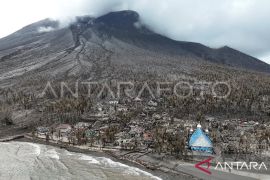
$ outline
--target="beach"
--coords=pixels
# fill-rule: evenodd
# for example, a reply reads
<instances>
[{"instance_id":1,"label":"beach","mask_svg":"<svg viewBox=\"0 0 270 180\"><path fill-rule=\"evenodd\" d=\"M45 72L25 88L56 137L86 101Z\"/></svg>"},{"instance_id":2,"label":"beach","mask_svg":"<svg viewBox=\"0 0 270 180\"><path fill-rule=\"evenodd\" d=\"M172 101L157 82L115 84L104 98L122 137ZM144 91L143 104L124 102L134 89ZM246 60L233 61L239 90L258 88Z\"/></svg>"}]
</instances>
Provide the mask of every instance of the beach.
<instances>
[{"instance_id":1,"label":"beach","mask_svg":"<svg viewBox=\"0 0 270 180\"><path fill-rule=\"evenodd\" d=\"M29 143L40 144L48 146L51 146L59 149L63 149L69 152L82 154L95 157L101 157L110 159L115 162L121 163L132 167L137 168L152 175L164 180L180 180L178 179L184 180L188 180L199 179L194 177L190 175L165 168L159 170L157 169L151 169L144 164L141 164L131 159L128 159L128 157L124 158L120 157L122 153L126 154L126 152L112 151L104 149L99 150L98 148L94 150L90 150L90 148L71 146L69 146L52 142L47 142L42 139L36 138L32 139L30 136L26 136L23 138L16 139L16 142L24 142ZM147 158L146 158L146 160L152 160Z\"/></svg>"},{"instance_id":2,"label":"beach","mask_svg":"<svg viewBox=\"0 0 270 180\"><path fill-rule=\"evenodd\" d=\"M45 154L49 152L49 155L54 159L59 159L63 158L67 161L79 161L80 166L70 166L71 170L76 172L76 168L80 169L85 169L86 173L91 173L91 168L88 167L89 163L101 165L99 171L109 164L110 172L119 169L123 168L120 172L126 172L130 175L131 171L141 177L123 175L129 180L132 179L144 179L183 180L203 179L224 180L228 178L239 180L251 180L260 179L264 180L266 176L258 176L252 173L247 175L245 172L228 172L215 170L211 166L211 176L203 173L194 167L196 160L192 162L173 159L167 157L163 158L151 153L147 153L147 154L139 152L125 151L117 149L103 148L91 147L84 145L80 146L72 145L65 143L53 141L45 141L45 139L33 137L29 134L25 134L23 135L10 136L1 139L0 147L1 146L6 143L18 143L31 145L32 149L50 149L49 151L45 151ZM90 179L115 179L114 175L110 174L107 178L103 176L91 178ZM59 179L70 179L69 174L64 175ZM82 177L79 179L89 179L88 177ZM67 156L65 155L76 154L72 156ZM42 172L39 176L43 176ZM119 173L115 173L119 176ZM78 158L73 159L74 157ZM4 169L0 169L0 171Z\"/></svg>"},{"instance_id":3,"label":"beach","mask_svg":"<svg viewBox=\"0 0 270 180\"><path fill-rule=\"evenodd\" d=\"M1 143L0 148L1 151L0 158L4 162L0 166L0 179L20 179L24 180L31 179L95 179L129 179L133 180L138 179L152 180L153 179L160 180L160 178L138 168L129 166L112 160L106 157L101 157L72 152L51 146L25 142L14 142L7 142Z\"/></svg>"}]
</instances>

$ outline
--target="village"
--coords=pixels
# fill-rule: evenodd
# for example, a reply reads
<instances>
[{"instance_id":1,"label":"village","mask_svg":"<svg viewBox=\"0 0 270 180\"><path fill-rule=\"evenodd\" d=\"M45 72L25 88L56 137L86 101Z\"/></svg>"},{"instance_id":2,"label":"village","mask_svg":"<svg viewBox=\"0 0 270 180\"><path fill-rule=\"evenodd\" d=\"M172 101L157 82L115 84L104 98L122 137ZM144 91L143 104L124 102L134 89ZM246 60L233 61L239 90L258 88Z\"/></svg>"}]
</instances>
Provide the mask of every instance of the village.
<instances>
[{"instance_id":1,"label":"village","mask_svg":"<svg viewBox=\"0 0 270 180\"><path fill-rule=\"evenodd\" d=\"M176 157L180 159L193 159L196 157L212 156L219 157L224 161L228 158L232 160L253 160L251 159L261 160L264 158L270 158L269 144L270 136L270 123L264 123L254 120L246 121L242 119L227 119L219 120L214 117L210 117L206 116L202 118L191 117L186 119L180 119L173 117L167 112L160 112L158 109L158 101L150 100L144 103L141 99L137 98L132 106L128 106L126 102L125 103L114 100L97 104L93 113L85 115L79 122L70 123L64 122L46 126L39 126L31 132L31 137L42 139L47 142L52 142L68 146L82 146L90 148L107 149L131 152L139 152L156 154L165 156ZM138 114L136 117L134 110Z\"/></svg>"}]
</instances>

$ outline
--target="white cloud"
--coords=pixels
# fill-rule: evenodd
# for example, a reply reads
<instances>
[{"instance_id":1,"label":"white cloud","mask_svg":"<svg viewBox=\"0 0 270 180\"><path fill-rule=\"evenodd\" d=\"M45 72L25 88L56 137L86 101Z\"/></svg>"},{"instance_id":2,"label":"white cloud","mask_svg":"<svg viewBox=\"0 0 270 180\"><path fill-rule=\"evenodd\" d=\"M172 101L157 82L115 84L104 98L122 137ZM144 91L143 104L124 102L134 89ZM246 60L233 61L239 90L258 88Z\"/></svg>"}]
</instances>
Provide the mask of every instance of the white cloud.
<instances>
[{"instance_id":1,"label":"white cloud","mask_svg":"<svg viewBox=\"0 0 270 180\"><path fill-rule=\"evenodd\" d=\"M61 19L63 23L67 23L73 20L75 16L88 15L98 16L108 12L127 9L137 11L141 16L142 22L149 26L153 30L177 40L200 42L212 47L218 47L228 45L257 57L261 57L270 52L270 24L268 19L270 18L270 0L225 0L221 1L213 0L157 0L62 0L10 0L1 2L0 11L0 20L1 24L0 37L8 34L28 24L48 17L56 19Z\"/></svg>"},{"instance_id":2,"label":"white cloud","mask_svg":"<svg viewBox=\"0 0 270 180\"><path fill-rule=\"evenodd\" d=\"M270 64L270 53L267 55L266 55L259 57L260 59L269 64Z\"/></svg>"},{"instance_id":3,"label":"white cloud","mask_svg":"<svg viewBox=\"0 0 270 180\"><path fill-rule=\"evenodd\" d=\"M39 31L40 33L53 31L56 29L52 27L39 27L38 29L38 33Z\"/></svg>"}]
</instances>

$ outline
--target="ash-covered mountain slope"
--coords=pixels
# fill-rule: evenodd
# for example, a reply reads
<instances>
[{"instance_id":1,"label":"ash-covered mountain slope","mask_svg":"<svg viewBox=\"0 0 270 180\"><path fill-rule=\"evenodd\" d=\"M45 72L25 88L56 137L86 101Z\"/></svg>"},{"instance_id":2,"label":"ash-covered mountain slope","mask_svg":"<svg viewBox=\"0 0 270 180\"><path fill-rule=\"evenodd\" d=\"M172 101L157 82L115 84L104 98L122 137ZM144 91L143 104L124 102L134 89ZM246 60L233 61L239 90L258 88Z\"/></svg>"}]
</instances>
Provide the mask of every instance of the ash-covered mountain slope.
<instances>
[{"instance_id":1,"label":"ash-covered mountain slope","mask_svg":"<svg viewBox=\"0 0 270 180\"><path fill-rule=\"evenodd\" d=\"M112 35L117 38L147 49L152 50L159 50L159 52L168 53L172 55L182 55L195 56L204 60L219 64L226 65L233 67L246 69L258 71L263 72L270 72L270 67L268 64L248 55L226 46L218 49L213 49L198 43L178 41L173 40L150 31L146 28L142 28L139 30L133 27L139 19L139 15L134 12L127 15L117 12L114 13L110 13L102 17L98 18L96 22L102 23L102 30Z\"/></svg>"},{"instance_id":2,"label":"ash-covered mountain slope","mask_svg":"<svg viewBox=\"0 0 270 180\"><path fill-rule=\"evenodd\" d=\"M9 85L31 79L47 78L62 79L69 77L80 79L96 80L112 78L128 78L133 76L149 74L161 76L173 76L181 74L191 74L195 71L200 71L202 63L208 66L224 65L230 68L243 69L262 72L270 72L270 66L264 62L235 50L228 47L224 47L219 49L212 49L198 43L175 41L153 32L140 24L138 13L131 11L122 11L120 12L113 12L97 18L87 17L78 17L76 22L65 28L60 28L57 22L47 19L30 25L0 40L0 80L1 84Z\"/></svg>"}]
</instances>

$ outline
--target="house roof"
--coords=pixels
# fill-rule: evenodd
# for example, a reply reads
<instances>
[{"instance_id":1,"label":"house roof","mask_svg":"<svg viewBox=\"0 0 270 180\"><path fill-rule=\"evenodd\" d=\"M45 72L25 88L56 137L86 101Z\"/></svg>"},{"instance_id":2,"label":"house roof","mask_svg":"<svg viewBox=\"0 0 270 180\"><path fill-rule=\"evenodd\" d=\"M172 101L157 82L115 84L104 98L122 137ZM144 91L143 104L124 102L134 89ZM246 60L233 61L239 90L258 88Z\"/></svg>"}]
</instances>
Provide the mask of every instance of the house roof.
<instances>
[{"instance_id":1,"label":"house roof","mask_svg":"<svg viewBox=\"0 0 270 180\"><path fill-rule=\"evenodd\" d=\"M82 128L89 127L91 124L87 122L78 122L75 126L75 128Z\"/></svg>"},{"instance_id":2,"label":"house roof","mask_svg":"<svg viewBox=\"0 0 270 180\"><path fill-rule=\"evenodd\" d=\"M57 126L56 129L71 129L72 128L71 125L67 124L61 124Z\"/></svg>"}]
</instances>

